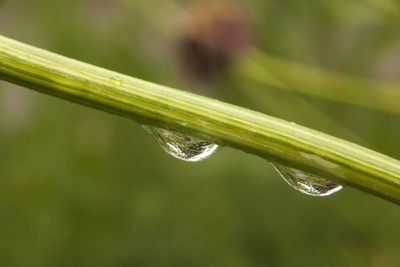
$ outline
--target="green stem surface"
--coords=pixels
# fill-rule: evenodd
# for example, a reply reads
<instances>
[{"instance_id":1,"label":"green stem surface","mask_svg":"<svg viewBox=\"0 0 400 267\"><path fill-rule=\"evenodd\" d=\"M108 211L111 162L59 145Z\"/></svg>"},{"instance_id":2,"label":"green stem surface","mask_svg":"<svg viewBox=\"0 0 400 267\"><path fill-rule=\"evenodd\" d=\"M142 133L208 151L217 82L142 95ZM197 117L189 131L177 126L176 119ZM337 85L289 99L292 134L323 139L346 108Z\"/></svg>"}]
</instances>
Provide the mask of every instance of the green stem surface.
<instances>
[{"instance_id":1,"label":"green stem surface","mask_svg":"<svg viewBox=\"0 0 400 267\"><path fill-rule=\"evenodd\" d=\"M221 145L229 146L264 157L268 160L312 173L343 184L352 186L396 203L400 205L400 162L389 157L357 145L277 118L208 98L148 82L74 60L0 36L0 78L32 89L127 117L137 121L142 124L152 125L199 136Z\"/></svg>"}]
</instances>

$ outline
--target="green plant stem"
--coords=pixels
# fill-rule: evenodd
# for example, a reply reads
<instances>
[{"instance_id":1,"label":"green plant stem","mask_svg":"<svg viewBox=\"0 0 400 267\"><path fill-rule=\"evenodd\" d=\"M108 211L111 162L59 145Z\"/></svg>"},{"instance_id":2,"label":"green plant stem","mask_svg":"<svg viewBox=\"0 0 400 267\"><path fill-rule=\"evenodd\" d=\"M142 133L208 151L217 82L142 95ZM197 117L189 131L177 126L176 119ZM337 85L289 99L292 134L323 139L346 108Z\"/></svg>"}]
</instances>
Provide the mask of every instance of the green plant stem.
<instances>
[{"instance_id":1,"label":"green plant stem","mask_svg":"<svg viewBox=\"0 0 400 267\"><path fill-rule=\"evenodd\" d=\"M254 80L285 90L293 90L308 95L359 106L392 113L400 115L400 86L398 85L381 82L371 82L347 76L342 74L326 71L301 64L280 59L254 49L252 56L251 56L236 66L237 70L243 75Z\"/></svg>"},{"instance_id":2,"label":"green plant stem","mask_svg":"<svg viewBox=\"0 0 400 267\"><path fill-rule=\"evenodd\" d=\"M229 146L255 154L275 162L322 176L342 184L350 185L398 204L400 204L400 162L389 157L346 141L279 119L212 99L148 82L74 60L0 36L0 78L32 89L127 117L135 120L142 124L152 125L199 136L221 145Z\"/></svg>"},{"instance_id":3,"label":"green plant stem","mask_svg":"<svg viewBox=\"0 0 400 267\"><path fill-rule=\"evenodd\" d=\"M329 116L311 104L300 96L297 92L293 91L282 99L282 95L276 94L276 90L266 90L260 86L246 86L246 82L238 81L239 84L243 83L242 97L246 97L261 109L262 107L265 112L271 112L274 114L282 113L286 108L299 107L300 111L296 113L296 118L306 118L308 124L317 125L331 129L334 133L342 135L342 138L346 137L353 140L353 142L359 142L365 145L369 143L357 135L352 131L335 121ZM265 105L265 99L268 99L268 105Z\"/></svg>"}]
</instances>

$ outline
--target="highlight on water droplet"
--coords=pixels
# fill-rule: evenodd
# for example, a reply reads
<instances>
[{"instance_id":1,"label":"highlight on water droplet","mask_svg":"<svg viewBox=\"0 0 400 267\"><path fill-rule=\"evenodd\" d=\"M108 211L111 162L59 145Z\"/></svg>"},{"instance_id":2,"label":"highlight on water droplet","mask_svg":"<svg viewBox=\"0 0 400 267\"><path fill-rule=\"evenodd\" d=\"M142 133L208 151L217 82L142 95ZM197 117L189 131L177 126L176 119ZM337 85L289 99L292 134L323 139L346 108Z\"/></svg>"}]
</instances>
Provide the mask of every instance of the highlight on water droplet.
<instances>
[{"instance_id":1,"label":"highlight on water droplet","mask_svg":"<svg viewBox=\"0 0 400 267\"><path fill-rule=\"evenodd\" d=\"M287 183L297 190L303 193L313 196L327 196L332 194L342 189L344 187L328 179L323 178L313 174L296 169L273 163L273 165L278 172Z\"/></svg>"},{"instance_id":2,"label":"highlight on water droplet","mask_svg":"<svg viewBox=\"0 0 400 267\"><path fill-rule=\"evenodd\" d=\"M219 147L218 145L202 140L196 137L189 136L181 133L163 129L151 126L143 126L145 130L152 134L160 145L166 152L175 157L182 160L187 161L193 162L202 160L208 157L217 151Z\"/></svg>"}]
</instances>

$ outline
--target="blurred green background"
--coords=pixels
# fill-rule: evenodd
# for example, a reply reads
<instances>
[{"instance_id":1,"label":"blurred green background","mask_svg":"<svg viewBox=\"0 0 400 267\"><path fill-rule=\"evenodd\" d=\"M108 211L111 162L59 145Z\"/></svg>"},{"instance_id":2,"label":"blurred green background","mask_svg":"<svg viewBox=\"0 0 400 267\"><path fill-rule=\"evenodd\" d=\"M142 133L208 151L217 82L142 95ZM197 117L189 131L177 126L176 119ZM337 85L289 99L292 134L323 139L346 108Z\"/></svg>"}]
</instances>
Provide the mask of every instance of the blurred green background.
<instances>
[{"instance_id":1,"label":"blurred green background","mask_svg":"<svg viewBox=\"0 0 400 267\"><path fill-rule=\"evenodd\" d=\"M0 82L0 266L400 266L400 208L396 205L348 187L329 197L320 198L304 195L289 187L265 160L241 151L225 148L208 160L197 163L182 162L166 154L149 134L132 121L41 94L6 82ZM0 34L70 57L140 78L206 95L288 120L347 139L396 158L400 158L400 116L306 96L252 81L229 69L209 81L188 78L180 65L179 44L184 36L186 8L193 5L194 1L75 0L63 1L41 0L0 0ZM400 83L400 2L395 0L309 1L287 0L250 0L242 4L249 19L255 46L262 51L279 58L357 77ZM196 6L207 5L206 1L197 1Z\"/></svg>"}]
</instances>

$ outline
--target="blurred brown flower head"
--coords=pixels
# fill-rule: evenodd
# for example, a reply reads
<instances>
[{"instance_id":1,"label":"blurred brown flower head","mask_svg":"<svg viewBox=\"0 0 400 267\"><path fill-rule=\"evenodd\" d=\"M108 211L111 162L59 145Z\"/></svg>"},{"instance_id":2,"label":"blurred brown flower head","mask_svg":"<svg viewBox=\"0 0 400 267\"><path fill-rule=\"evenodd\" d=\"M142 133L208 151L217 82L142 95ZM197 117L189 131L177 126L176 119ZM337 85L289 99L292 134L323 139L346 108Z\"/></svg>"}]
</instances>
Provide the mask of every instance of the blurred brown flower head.
<instances>
[{"instance_id":1,"label":"blurred brown flower head","mask_svg":"<svg viewBox=\"0 0 400 267\"><path fill-rule=\"evenodd\" d=\"M210 3L204 4L188 9L186 16L183 34L180 40L179 51L182 60L184 71L189 77L204 80L210 80L218 74L224 71L234 57L249 48L252 42L252 37L250 25L248 17L242 8L238 4L230 2L222 2L218 3Z\"/></svg>"}]
</instances>

